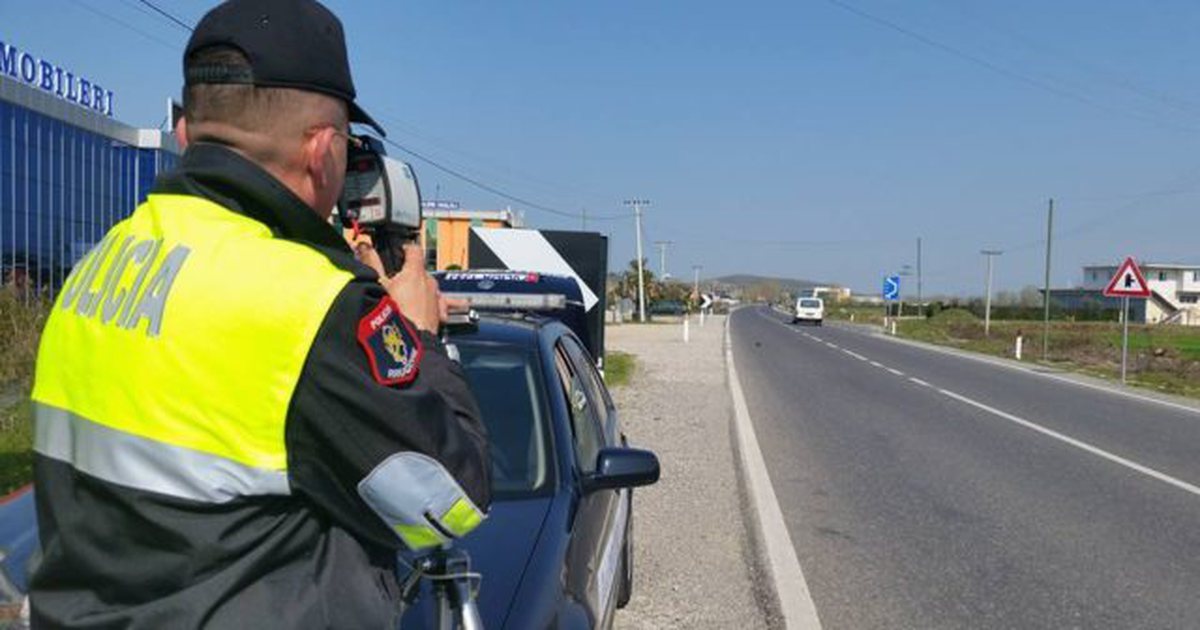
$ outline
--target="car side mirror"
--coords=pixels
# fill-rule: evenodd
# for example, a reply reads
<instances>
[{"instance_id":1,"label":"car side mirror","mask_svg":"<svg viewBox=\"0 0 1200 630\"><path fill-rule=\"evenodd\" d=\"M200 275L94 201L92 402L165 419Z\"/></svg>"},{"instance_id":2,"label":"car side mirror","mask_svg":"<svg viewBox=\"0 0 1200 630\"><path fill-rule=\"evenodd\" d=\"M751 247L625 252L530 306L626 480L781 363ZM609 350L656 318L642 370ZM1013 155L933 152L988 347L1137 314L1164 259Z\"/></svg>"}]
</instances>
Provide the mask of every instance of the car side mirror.
<instances>
[{"instance_id":1,"label":"car side mirror","mask_svg":"<svg viewBox=\"0 0 1200 630\"><path fill-rule=\"evenodd\" d=\"M585 477L583 483L585 493L597 490L627 488L649 485L658 481L660 474L659 462L657 457L652 451L630 448L607 447L600 450L597 456L595 472Z\"/></svg>"}]
</instances>

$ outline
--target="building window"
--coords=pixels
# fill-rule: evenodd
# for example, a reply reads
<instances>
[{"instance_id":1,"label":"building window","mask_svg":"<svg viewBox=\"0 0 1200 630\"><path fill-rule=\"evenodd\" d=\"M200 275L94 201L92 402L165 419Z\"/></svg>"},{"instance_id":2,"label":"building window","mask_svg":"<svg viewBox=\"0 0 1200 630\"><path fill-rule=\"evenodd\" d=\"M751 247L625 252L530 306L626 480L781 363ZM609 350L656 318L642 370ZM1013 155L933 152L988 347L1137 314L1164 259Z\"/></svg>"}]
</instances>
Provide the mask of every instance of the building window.
<instances>
[{"instance_id":1,"label":"building window","mask_svg":"<svg viewBox=\"0 0 1200 630\"><path fill-rule=\"evenodd\" d=\"M1179 301L1184 304L1196 304L1198 296L1193 294L1191 295L1179 294Z\"/></svg>"},{"instance_id":2,"label":"building window","mask_svg":"<svg viewBox=\"0 0 1200 630\"><path fill-rule=\"evenodd\" d=\"M1159 272L1158 273L1158 280L1161 281L1166 281L1166 273L1165 271L1161 271Z\"/></svg>"}]
</instances>

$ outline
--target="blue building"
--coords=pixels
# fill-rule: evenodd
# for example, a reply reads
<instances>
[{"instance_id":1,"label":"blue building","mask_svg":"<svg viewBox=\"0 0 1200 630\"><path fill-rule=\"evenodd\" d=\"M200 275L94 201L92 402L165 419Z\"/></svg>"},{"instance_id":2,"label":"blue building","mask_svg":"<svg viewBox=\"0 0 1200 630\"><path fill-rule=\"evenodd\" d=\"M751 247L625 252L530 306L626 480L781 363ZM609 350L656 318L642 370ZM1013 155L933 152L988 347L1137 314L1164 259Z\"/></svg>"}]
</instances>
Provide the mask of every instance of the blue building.
<instances>
[{"instance_id":1,"label":"blue building","mask_svg":"<svg viewBox=\"0 0 1200 630\"><path fill-rule=\"evenodd\" d=\"M157 174L176 165L179 150L172 135L158 130L140 129L117 122L112 116L113 93L54 65L0 41L0 279L27 291L50 294L60 287L73 265L117 222L128 216L146 196Z\"/></svg>"}]
</instances>

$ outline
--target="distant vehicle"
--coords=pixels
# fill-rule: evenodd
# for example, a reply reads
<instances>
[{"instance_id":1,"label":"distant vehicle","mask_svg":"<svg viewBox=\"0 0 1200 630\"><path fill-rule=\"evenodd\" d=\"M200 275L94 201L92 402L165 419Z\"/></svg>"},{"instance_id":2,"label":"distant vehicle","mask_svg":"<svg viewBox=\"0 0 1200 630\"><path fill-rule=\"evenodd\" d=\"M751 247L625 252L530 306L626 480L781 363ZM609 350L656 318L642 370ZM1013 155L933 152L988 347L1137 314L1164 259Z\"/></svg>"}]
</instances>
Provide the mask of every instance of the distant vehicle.
<instances>
[{"instance_id":1,"label":"distant vehicle","mask_svg":"<svg viewBox=\"0 0 1200 630\"><path fill-rule=\"evenodd\" d=\"M809 322L821 327L824 315L824 304L821 298L803 297L796 300L795 311L792 323Z\"/></svg>"},{"instance_id":2,"label":"distant vehicle","mask_svg":"<svg viewBox=\"0 0 1200 630\"><path fill-rule=\"evenodd\" d=\"M665 301L659 301L652 304L649 309L649 313L653 315L682 315L686 312L681 302L672 300Z\"/></svg>"}]
</instances>

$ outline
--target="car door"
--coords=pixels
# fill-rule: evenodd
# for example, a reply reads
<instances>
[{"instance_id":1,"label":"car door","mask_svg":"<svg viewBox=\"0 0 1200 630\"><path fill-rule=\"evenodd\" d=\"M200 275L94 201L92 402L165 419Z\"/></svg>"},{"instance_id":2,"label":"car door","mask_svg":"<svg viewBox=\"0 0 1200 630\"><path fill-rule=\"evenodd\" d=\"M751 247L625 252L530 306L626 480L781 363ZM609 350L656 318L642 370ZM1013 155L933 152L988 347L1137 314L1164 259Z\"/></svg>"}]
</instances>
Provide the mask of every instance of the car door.
<instances>
[{"instance_id":1,"label":"car door","mask_svg":"<svg viewBox=\"0 0 1200 630\"><path fill-rule=\"evenodd\" d=\"M628 517L624 491L605 489L582 495L577 521L577 531L581 534L578 547L572 550L573 562L586 567L589 575L584 582L587 600L593 603L598 625L607 623L612 613L619 568L621 547L624 541L624 519ZM582 474L594 473L595 455L603 447L618 446L615 411L590 356L574 337L565 335L560 342L570 362L569 367L582 389L587 401L586 410L597 439L594 453L589 453L590 461L580 460Z\"/></svg>"}]
</instances>

